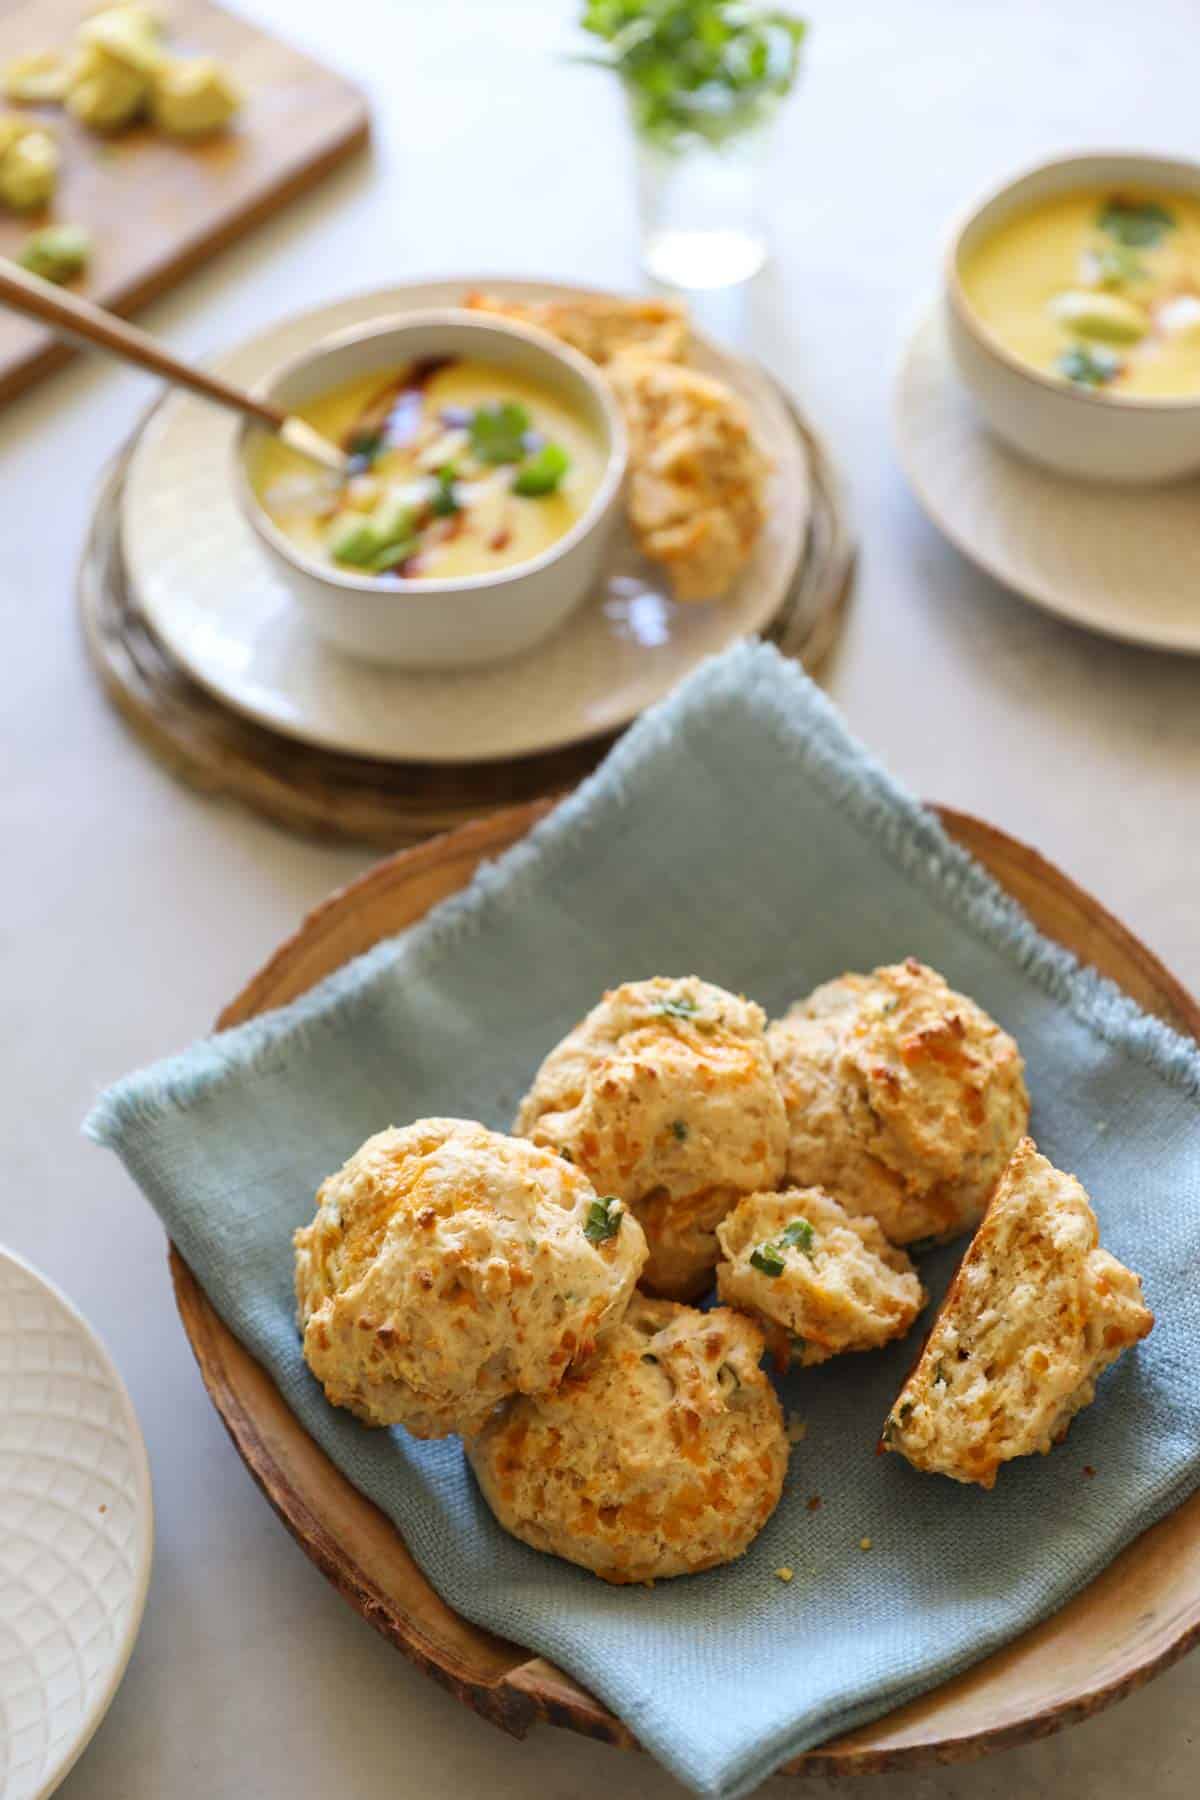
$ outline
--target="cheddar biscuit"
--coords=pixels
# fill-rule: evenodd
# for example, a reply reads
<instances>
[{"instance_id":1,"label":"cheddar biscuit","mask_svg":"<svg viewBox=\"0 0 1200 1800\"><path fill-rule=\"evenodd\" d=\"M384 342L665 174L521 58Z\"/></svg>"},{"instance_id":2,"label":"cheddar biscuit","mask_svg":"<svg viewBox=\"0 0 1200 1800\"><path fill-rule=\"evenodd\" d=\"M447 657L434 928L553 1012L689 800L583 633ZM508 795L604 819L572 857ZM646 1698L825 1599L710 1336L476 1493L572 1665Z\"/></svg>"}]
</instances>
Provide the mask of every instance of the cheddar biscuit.
<instances>
[{"instance_id":1,"label":"cheddar biscuit","mask_svg":"<svg viewBox=\"0 0 1200 1800\"><path fill-rule=\"evenodd\" d=\"M797 1186L822 1186L849 1211L875 1217L892 1243L953 1238L977 1223L1017 1142L1028 1125L1029 1103L1018 1045L975 1002L951 989L940 974L911 958L868 975L847 974L816 989L769 1029L769 1044L788 1116L787 1178Z\"/></svg>"},{"instance_id":2,"label":"cheddar biscuit","mask_svg":"<svg viewBox=\"0 0 1200 1800\"><path fill-rule=\"evenodd\" d=\"M512 301L486 292L473 292L465 298L466 307L494 314L544 330L603 367L616 356L630 350L659 361L682 362L687 356L689 330L686 309L678 303L654 298L623 298L605 295L585 295L535 302Z\"/></svg>"},{"instance_id":3,"label":"cheddar biscuit","mask_svg":"<svg viewBox=\"0 0 1200 1800\"><path fill-rule=\"evenodd\" d=\"M295 1233L295 1282L305 1358L330 1399L372 1425L402 1424L417 1437L435 1437L478 1429L498 1402L513 1393L537 1393L554 1386L622 1315L647 1254L642 1229L616 1198L598 1196L585 1174L545 1150L459 1119L428 1119L372 1136L320 1189L315 1220Z\"/></svg>"},{"instance_id":4,"label":"cheddar biscuit","mask_svg":"<svg viewBox=\"0 0 1200 1800\"><path fill-rule=\"evenodd\" d=\"M514 1400L493 1418L467 1451L483 1494L501 1526L525 1543L583 1566L613 1583L640 1582L701 1571L740 1557L766 1522L779 1499L789 1458L780 1402L759 1365L764 1341L752 1322L722 1307L707 1313L638 1295L587 1366L570 1373L554 1393Z\"/></svg>"},{"instance_id":5,"label":"cheddar biscuit","mask_svg":"<svg viewBox=\"0 0 1200 1800\"><path fill-rule=\"evenodd\" d=\"M784 1169L787 1123L767 1051L764 1013L754 1003L693 977L632 982L612 990L545 1059L517 1113L516 1132L568 1157L603 1194L617 1194L632 1208L646 1232L650 1250L642 1285L672 1299L692 1299L705 1290L718 1257L715 1227L743 1194L776 1185Z\"/></svg>"},{"instance_id":6,"label":"cheddar biscuit","mask_svg":"<svg viewBox=\"0 0 1200 1800\"><path fill-rule=\"evenodd\" d=\"M629 522L641 552L665 567L677 601L710 601L723 595L746 564L765 521L770 462L756 444L748 411L739 396L723 383L690 368L660 362L638 351L615 357L606 372L623 410L630 439Z\"/></svg>"},{"instance_id":7,"label":"cheddar biscuit","mask_svg":"<svg viewBox=\"0 0 1200 1800\"><path fill-rule=\"evenodd\" d=\"M1016 1149L982 1223L949 1290L917 1364L893 1406L884 1429L882 1448L902 1454L914 1467L991 1489L1000 1464L1017 1457L1047 1452L1063 1438L1074 1415L1093 1400L1097 1376L1152 1329L1154 1318L1143 1302L1140 1279L1098 1244L1098 1224L1084 1189L1075 1177L1055 1168L1026 1137Z\"/></svg>"}]
</instances>

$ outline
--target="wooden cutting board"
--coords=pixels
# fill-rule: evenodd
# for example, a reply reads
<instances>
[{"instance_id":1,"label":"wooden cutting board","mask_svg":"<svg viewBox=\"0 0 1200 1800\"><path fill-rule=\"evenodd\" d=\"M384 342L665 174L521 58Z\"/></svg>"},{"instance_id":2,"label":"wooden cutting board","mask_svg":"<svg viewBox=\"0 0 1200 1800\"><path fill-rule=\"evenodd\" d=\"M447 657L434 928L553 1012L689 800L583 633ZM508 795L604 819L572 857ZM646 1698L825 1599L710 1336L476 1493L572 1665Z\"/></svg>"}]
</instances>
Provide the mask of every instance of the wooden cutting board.
<instances>
[{"instance_id":1,"label":"wooden cutting board","mask_svg":"<svg viewBox=\"0 0 1200 1800\"><path fill-rule=\"evenodd\" d=\"M364 97L345 79L206 0L164 0L169 47L182 53L211 53L227 66L246 97L234 129L211 139L188 144L140 125L103 138L78 126L60 106L11 108L28 117L44 116L59 142L64 164L53 206L45 212L22 216L0 208L0 255L15 256L31 229L52 220L82 225L94 236L94 258L78 289L103 306L128 315L329 171L368 140L368 114ZM15 7L0 2L0 65L33 50L68 46L87 8L87 0L37 0ZM0 402L10 397L71 354L38 325L0 313Z\"/></svg>"}]
</instances>

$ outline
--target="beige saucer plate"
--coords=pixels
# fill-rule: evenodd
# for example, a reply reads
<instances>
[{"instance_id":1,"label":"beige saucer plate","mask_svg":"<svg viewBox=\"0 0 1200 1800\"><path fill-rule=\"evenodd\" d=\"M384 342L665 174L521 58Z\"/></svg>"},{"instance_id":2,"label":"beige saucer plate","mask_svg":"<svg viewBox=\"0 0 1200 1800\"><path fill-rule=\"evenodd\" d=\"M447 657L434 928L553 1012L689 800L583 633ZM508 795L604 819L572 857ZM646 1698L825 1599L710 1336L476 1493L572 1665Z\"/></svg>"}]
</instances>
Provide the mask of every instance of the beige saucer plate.
<instances>
[{"instance_id":1,"label":"beige saucer plate","mask_svg":"<svg viewBox=\"0 0 1200 1800\"><path fill-rule=\"evenodd\" d=\"M968 558L1009 589L1073 623L1128 642L1200 655L1200 483L1190 482L1155 488L1118 488L1073 481L1028 463L1001 446L980 424L953 368L940 316L935 307L922 318L902 355L894 391L893 426L898 458L918 501L937 528Z\"/></svg>"},{"instance_id":2,"label":"beige saucer plate","mask_svg":"<svg viewBox=\"0 0 1200 1800\"><path fill-rule=\"evenodd\" d=\"M551 638L522 657L474 671L409 673L358 663L322 645L308 632L241 515L229 474L237 422L219 409L185 394L172 394L152 414L132 454L124 491L122 542L128 577L151 630L194 679L228 706L280 733L325 748L376 759L441 764L479 762L547 752L622 728L711 654L763 629L778 614L798 564L810 508L807 462L781 396L756 366L696 334L693 361L732 385L749 406L757 435L775 463L770 516L748 566L728 596L715 604L678 606L625 534L617 543L604 581ZM218 360L220 372L247 386L329 334L379 318L458 303L474 287L519 300L569 296L586 290L544 283L466 276L350 297L277 324Z\"/></svg>"}]
</instances>

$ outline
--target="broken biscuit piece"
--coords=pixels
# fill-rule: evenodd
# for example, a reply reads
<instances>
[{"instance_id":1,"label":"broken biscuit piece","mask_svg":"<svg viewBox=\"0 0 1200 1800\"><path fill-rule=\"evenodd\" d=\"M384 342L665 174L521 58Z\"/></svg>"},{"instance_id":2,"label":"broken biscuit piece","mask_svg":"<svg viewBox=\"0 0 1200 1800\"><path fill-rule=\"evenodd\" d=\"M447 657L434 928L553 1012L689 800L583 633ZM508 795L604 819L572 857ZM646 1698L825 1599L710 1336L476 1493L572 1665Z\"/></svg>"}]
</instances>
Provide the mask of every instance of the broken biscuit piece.
<instances>
[{"instance_id":1,"label":"broken biscuit piece","mask_svg":"<svg viewBox=\"0 0 1200 1800\"><path fill-rule=\"evenodd\" d=\"M1003 1461L1049 1450L1064 1437L1073 1416L1094 1399L1096 1378L1126 1349L1150 1333L1155 1319L1144 1304L1139 1277L1099 1246L1097 1220L1081 1183L1039 1154L1029 1137L1018 1144L944 1301L919 1360L892 1407L880 1447L903 1455L915 1468L991 1488Z\"/></svg>"},{"instance_id":2,"label":"broken biscuit piece","mask_svg":"<svg viewBox=\"0 0 1200 1800\"><path fill-rule=\"evenodd\" d=\"M616 356L606 371L625 415L630 443L629 522L641 552L665 567L677 601L704 601L722 596L748 561L766 518L766 495L772 465L755 442L748 412L738 395L723 383L690 368L661 363L639 351Z\"/></svg>"},{"instance_id":3,"label":"broken biscuit piece","mask_svg":"<svg viewBox=\"0 0 1200 1800\"><path fill-rule=\"evenodd\" d=\"M850 1214L823 1189L792 1189L779 1193L757 1193L742 1200L716 1228L724 1259L716 1269L719 1299L750 1314L762 1328L779 1364L809 1366L844 1352L871 1350L907 1333L927 1297L908 1255L890 1244L875 1219Z\"/></svg>"},{"instance_id":4,"label":"broken biscuit piece","mask_svg":"<svg viewBox=\"0 0 1200 1800\"><path fill-rule=\"evenodd\" d=\"M545 331L603 367L617 355L632 350L659 361L678 363L686 359L689 336L688 316L684 307L678 303L654 298L630 299L604 295L583 295L560 300L521 302L484 292L474 292L465 297L466 308L484 311Z\"/></svg>"}]
</instances>

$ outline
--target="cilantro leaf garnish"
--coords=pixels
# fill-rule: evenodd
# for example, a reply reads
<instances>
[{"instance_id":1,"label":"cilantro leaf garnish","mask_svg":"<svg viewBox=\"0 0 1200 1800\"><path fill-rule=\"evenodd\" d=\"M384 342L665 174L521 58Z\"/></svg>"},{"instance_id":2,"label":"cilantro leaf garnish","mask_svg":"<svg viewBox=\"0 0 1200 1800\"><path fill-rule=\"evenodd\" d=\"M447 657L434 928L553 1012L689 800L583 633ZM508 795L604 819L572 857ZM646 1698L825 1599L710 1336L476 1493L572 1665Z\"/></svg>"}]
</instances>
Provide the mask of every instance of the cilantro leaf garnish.
<instances>
[{"instance_id":1,"label":"cilantro leaf garnish","mask_svg":"<svg viewBox=\"0 0 1200 1800\"><path fill-rule=\"evenodd\" d=\"M530 425L529 412L518 402L505 402L478 407L472 415L469 427L472 451L479 461L489 465L515 464L521 462L525 454L524 437Z\"/></svg>"},{"instance_id":2,"label":"cilantro leaf garnish","mask_svg":"<svg viewBox=\"0 0 1200 1800\"><path fill-rule=\"evenodd\" d=\"M568 455L558 444L551 442L545 444L521 466L513 480L512 491L522 497L543 497L557 490L570 465Z\"/></svg>"},{"instance_id":3,"label":"cilantro leaf garnish","mask_svg":"<svg viewBox=\"0 0 1200 1800\"><path fill-rule=\"evenodd\" d=\"M452 516L462 510L461 504L457 497L455 490L456 471L453 464L446 464L437 469L436 474L437 487L431 501L431 511L435 517L444 517Z\"/></svg>"},{"instance_id":4,"label":"cilantro leaf garnish","mask_svg":"<svg viewBox=\"0 0 1200 1800\"><path fill-rule=\"evenodd\" d=\"M619 1230L624 1213L624 1208L620 1200L613 1195L592 1201L588 1207L583 1228L585 1236L593 1243L597 1245L614 1237Z\"/></svg>"},{"instance_id":5,"label":"cilantro leaf garnish","mask_svg":"<svg viewBox=\"0 0 1200 1800\"><path fill-rule=\"evenodd\" d=\"M776 1245L770 1242L765 1242L754 1250L749 1259L751 1266L770 1277L776 1278L783 1274L785 1267L785 1259Z\"/></svg>"},{"instance_id":6,"label":"cilantro leaf garnish","mask_svg":"<svg viewBox=\"0 0 1200 1800\"><path fill-rule=\"evenodd\" d=\"M1066 379L1078 385L1095 388L1104 386L1111 382L1122 372L1124 365L1122 359L1109 349L1099 345L1085 345L1079 344L1064 352L1057 360L1055 367Z\"/></svg>"},{"instance_id":7,"label":"cilantro leaf garnish","mask_svg":"<svg viewBox=\"0 0 1200 1800\"><path fill-rule=\"evenodd\" d=\"M345 443L345 448L352 466L352 472L359 473L368 469L383 449L385 437L381 429L358 429L351 433Z\"/></svg>"},{"instance_id":8,"label":"cilantro leaf garnish","mask_svg":"<svg viewBox=\"0 0 1200 1800\"><path fill-rule=\"evenodd\" d=\"M414 536L383 547L371 560L368 566L372 572L377 574L390 572L405 562L417 552L419 545Z\"/></svg>"},{"instance_id":9,"label":"cilantro leaf garnish","mask_svg":"<svg viewBox=\"0 0 1200 1800\"><path fill-rule=\"evenodd\" d=\"M1157 245L1168 231L1175 228L1176 220L1173 214L1157 203L1149 201L1137 202L1118 195L1110 198L1103 207L1097 221L1099 228L1122 245L1133 248L1148 248Z\"/></svg>"},{"instance_id":10,"label":"cilantro leaf garnish","mask_svg":"<svg viewBox=\"0 0 1200 1800\"><path fill-rule=\"evenodd\" d=\"M655 1010L661 1014L683 1020L693 1019L697 1012L696 1002L684 994L683 996L671 996L659 1002Z\"/></svg>"},{"instance_id":11,"label":"cilantro leaf garnish","mask_svg":"<svg viewBox=\"0 0 1200 1800\"><path fill-rule=\"evenodd\" d=\"M1122 286L1126 284L1147 279L1148 272L1144 263L1130 247L1120 242L1115 242L1088 253L1091 265L1090 274L1097 285L1105 288Z\"/></svg>"}]
</instances>

